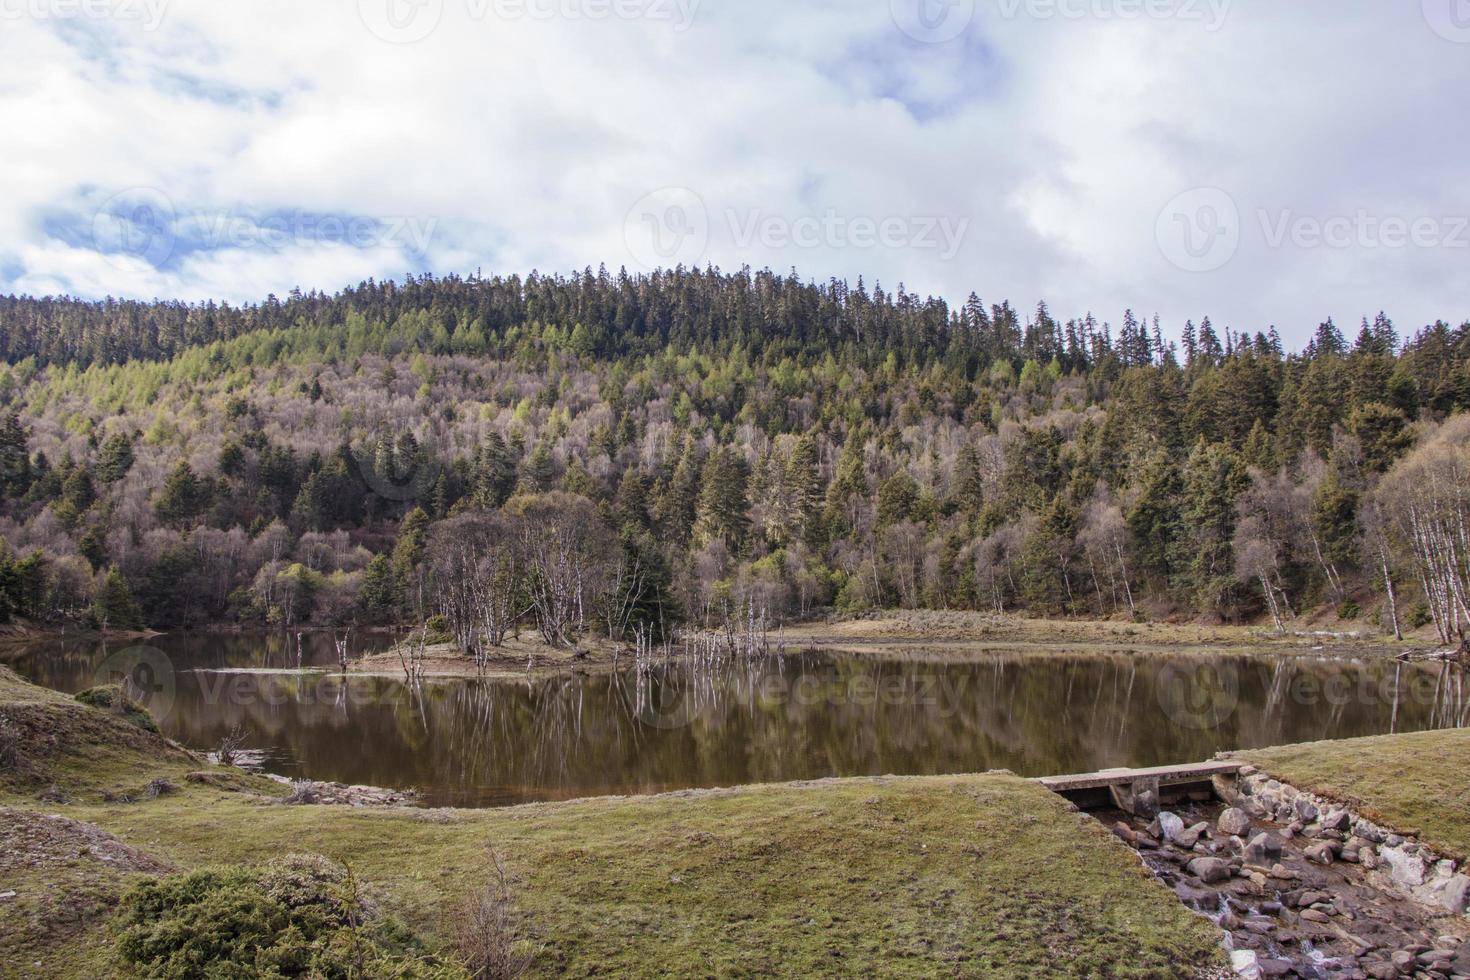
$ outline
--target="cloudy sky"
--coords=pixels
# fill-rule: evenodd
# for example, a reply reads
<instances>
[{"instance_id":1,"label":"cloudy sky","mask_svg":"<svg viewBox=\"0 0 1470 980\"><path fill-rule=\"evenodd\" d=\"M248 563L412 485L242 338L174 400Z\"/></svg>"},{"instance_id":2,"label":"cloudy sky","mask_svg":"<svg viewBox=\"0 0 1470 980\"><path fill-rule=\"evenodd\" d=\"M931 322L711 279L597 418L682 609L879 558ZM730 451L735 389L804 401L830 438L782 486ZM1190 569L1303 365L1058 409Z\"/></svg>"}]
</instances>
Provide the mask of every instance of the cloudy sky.
<instances>
[{"instance_id":1,"label":"cloudy sky","mask_svg":"<svg viewBox=\"0 0 1470 980\"><path fill-rule=\"evenodd\" d=\"M1189 317L1254 331L1275 323L1294 345L1330 314L1346 328L1384 308L1403 330L1470 317L1470 190L1465 93L1470 90L1470 0L332 0L0 0L0 292L241 300L411 273L565 271L601 263L634 271L676 262L795 269L805 278L862 277L960 301L968 294L1117 321L1125 308L1160 316L1171 334Z\"/></svg>"}]
</instances>

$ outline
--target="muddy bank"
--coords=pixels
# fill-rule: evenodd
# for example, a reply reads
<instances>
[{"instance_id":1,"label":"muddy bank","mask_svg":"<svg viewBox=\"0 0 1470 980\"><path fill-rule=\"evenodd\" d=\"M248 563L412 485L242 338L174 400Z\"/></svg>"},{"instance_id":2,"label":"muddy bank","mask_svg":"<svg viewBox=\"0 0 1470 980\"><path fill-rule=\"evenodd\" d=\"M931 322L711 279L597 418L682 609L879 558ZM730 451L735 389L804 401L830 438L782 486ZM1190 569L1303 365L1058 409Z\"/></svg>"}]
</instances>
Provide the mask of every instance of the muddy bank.
<instances>
[{"instance_id":1,"label":"muddy bank","mask_svg":"<svg viewBox=\"0 0 1470 980\"><path fill-rule=\"evenodd\" d=\"M1187 905L1216 922L1224 932L1238 972L1245 977L1442 978L1470 977L1470 921L1465 914L1470 898L1470 881L1455 861L1327 801L1300 792L1248 767L1236 784L1233 800L1188 803L1162 812L1151 819L1114 812L1099 815Z\"/></svg>"}]
</instances>

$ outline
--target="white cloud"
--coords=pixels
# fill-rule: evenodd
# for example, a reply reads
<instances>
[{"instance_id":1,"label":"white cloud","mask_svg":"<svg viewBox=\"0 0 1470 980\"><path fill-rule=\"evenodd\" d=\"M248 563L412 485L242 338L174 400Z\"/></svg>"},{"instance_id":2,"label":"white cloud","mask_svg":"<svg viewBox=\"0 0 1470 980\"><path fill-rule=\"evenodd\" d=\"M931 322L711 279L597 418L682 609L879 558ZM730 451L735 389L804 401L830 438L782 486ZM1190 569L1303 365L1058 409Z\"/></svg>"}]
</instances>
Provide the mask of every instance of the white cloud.
<instances>
[{"instance_id":1,"label":"white cloud","mask_svg":"<svg viewBox=\"0 0 1470 980\"><path fill-rule=\"evenodd\" d=\"M896 28L887 2L701 0L524 0L529 9L575 12L538 20L498 0L361 0L382 31L381 12L443 9L437 28L415 44L389 44L366 28L357 2L171 0L155 31L136 20L28 14L0 24L0 119L8 144L0 160L0 289L242 300L414 271L567 271L589 265L640 267L626 227L630 207L659 187L689 188L702 205L705 223L686 248L727 269L745 263L894 284L960 301L971 290L1027 308L1044 297L1059 316L1159 312L1174 330L1189 316L1254 331L1274 322L1297 343L1328 314L1347 327L1383 307L1405 328L1470 316L1470 232L1458 248L1448 221L1470 213L1470 192L1457 171L1465 146L1456 98L1470 80L1470 48L1435 33L1417 5L1345 0L1195 2L1149 9L1223 11L1224 20L1110 16L1140 7L1129 0L976 0L976 15L953 42L921 45ZM95 253L86 205L137 186L161 189L181 214L345 215L433 224L424 252L392 239L357 248L315 240L183 249L157 264ZM1173 266L1155 232L1162 207L1196 186L1224 189L1240 214L1240 245L1227 264L1207 273ZM1373 218L1439 219L1439 245L1395 247L1372 237L1346 248L1268 243L1261 216L1323 222L1363 211ZM965 230L956 255L926 245L921 225L931 219ZM906 232L871 245L861 232L884 221L905 223ZM4 10L64 11L62 0L0 2ZM598 10L632 10L663 16L593 18Z\"/></svg>"}]
</instances>

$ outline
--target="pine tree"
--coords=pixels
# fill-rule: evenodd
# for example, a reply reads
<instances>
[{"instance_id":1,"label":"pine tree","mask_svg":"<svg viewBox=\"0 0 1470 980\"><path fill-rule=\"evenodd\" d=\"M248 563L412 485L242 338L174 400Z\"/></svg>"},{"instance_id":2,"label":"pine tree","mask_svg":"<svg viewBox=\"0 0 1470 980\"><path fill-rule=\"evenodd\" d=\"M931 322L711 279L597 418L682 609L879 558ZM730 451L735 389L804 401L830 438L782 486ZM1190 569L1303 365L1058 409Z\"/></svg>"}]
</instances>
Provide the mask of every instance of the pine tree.
<instances>
[{"instance_id":1,"label":"pine tree","mask_svg":"<svg viewBox=\"0 0 1470 980\"><path fill-rule=\"evenodd\" d=\"M798 540L811 540L816 529L823 501L823 489L818 466L818 456L815 438L808 432L795 443L785 465L784 477L786 493L792 504L793 518L792 538Z\"/></svg>"},{"instance_id":2,"label":"pine tree","mask_svg":"<svg viewBox=\"0 0 1470 980\"><path fill-rule=\"evenodd\" d=\"M17 497L24 494L29 488L32 480L27 434L13 410L0 415L0 496Z\"/></svg>"},{"instance_id":3,"label":"pine tree","mask_svg":"<svg viewBox=\"0 0 1470 980\"><path fill-rule=\"evenodd\" d=\"M614 509L620 524L625 526L631 524L637 527L647 529L651 524L648 509L646 488L641 472L635 467L629 467L622 474L614 500Z\"/></svg>"},{"instance_id":4,"label":"pine tree","mask_svg":"<svg viewBox=\"0 0 1470 980\"><path fill-rule=\"evenodd\" d=\"M369 622L381 623L391 616L397 590L392 561L383 553L373 557L364 570L359 592L359 603Z\"/></svg>"},{"instance_id":5,"label":"pine tree","mask_svg":"<svg viewBox=\"0 0 1470 980\"><path fill-rule=\"evenodd\" d=\"M99 452L96 468L96 476L101 482L110 484L119 480L128 473L134 462L133 440L130 435L120 432L112 435L104 442Z\"/></svg>"},{"instance_id":6,"label":"pine tree","mask_svg":"<svg viewBox=\"0 0 1470 980\"><path fill-rule=\"evenodd\" d=\"M547 445L543 442L538 445L523 466L519 490L523 493L543 493L552 488L556 478L555 462Z\"/></svg>"},{"instance_id":7,"label":"pine tree","mask_svg":"<svg viewBox=\"0 0 1470 980\"><path fill-rule=\"evenodd\" d=\"M692 441L686 441L684 450L657 508L659 525L673 542L682 543L689 541L694 529L700 495L701 469Z\"/></svg>"},{"instance_id":8,"label":"pine tree","mask_svg":"<svg viewBox=\"0 0 1470 980\"><path fill-rule=\"evenodd\" d=\"M107 572L97 594L94 607L94 614L100 628L104 629L141 630L144 624L141 608L134 599L126 581L121 572L113 566Z\"/></svg>"},{"instance_id":9,"label":"pine tree","mask_svg":"<svg viewBox=\"0 0 1470 980\"><path fill-rule=\"evenodd\" d=\"M155 501L154 508L160 520L167 524L182 527L195 520L209 505L211 494L209 482L198 477L186 461L180 461L169 474Z\"/></svg>"},{"instance_id":10,"label":"pine tree","mask_svg":"<svg viewBox=\"0 0 1470 980\"><path fill-rule=\"evenodd\" d=\"M879 488L876 504L876 517L878 526L882 527L909 520L913 517L919 498L919 488L917 483L906 471L900 470L883 482Z\"/></svg>"},{"instance_id":11,"label":"pine tree","mask_svg":"<svg viewBox=\"0 0 1470 980\"><path fill-rule=\"evenodd\" d=\"M747 463L731 448L723 447L714 451L706 462L702 476L696 514L695 535L701 543L720 539L734 552L738 552L743 543L748 525L746 492L748 476Z\"/></svg>"},{"instance_id":12,"label":"pine tree","mask_svg":"<svg viewBox=\"0 0 1470 980\"><path fill-rule=\"evenodd\" d=\"M1148 457L1139 476L1139 494L1126 518L1129 531L1135 543L1137 563L1141 574L1156 588L1166 587L1170 578L1178 543L1184 531L1181 519L1180 508L1183 486L1179 470L1170 453L1159 449Z\"/></svg>"},{"instance_id":13,"label":"pine tree","mask_svg":"<svg viewBox=\"0 0 1470 980\"><path fill-rule=\"evenodd\" d=\"M1186 549L1188 585L1193 599L1201 608L1218 613L1232 604L1230 596L1235 580L1233 541L1236 526L1237 502L1248 485L1246 470L1239 458L1227 445L1199 443L1185 466L1182 504L1183 530L1180 547Z\"/></svg>"}]
</instances>

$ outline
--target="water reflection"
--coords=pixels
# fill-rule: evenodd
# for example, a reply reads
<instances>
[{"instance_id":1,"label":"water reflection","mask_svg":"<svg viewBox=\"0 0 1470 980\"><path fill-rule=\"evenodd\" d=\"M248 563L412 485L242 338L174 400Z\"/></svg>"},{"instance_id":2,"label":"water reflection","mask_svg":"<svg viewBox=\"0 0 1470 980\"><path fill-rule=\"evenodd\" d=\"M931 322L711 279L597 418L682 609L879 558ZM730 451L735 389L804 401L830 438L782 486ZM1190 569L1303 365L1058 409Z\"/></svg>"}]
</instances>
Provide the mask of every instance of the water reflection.
<instances>
[{"instance_id":1,"label":"water reflection","mask_svg":"<svg viewBox=\"0 0 1470 980\"><path fill-rule=\"evenodd\" d=\"M1462 671L1446 666L1297 658L991 652L963 665L872 661L817 652L768 659L719 661L695 670L673 664L615 675L512 682L463 681L412 686L387 678L216 672L218 668L294 667L298 650L292 637L169 637L157 642L176 668L173 706L161 723L171 735L192 747L211 748L237 724L249 731L249 747L267 750L267 768L283 774L418 789L434 804L493 805L591 795L860 774L932 774L1004 768L1031 775L1200 760L1219 750L1470 724L1470 693ZM30 651L15 664L22 674L64 691L85 688L107 653L99 648L52 645ZM303 663L333 664L330 636L303 643Z\"/></svg>"}]
</instances>

